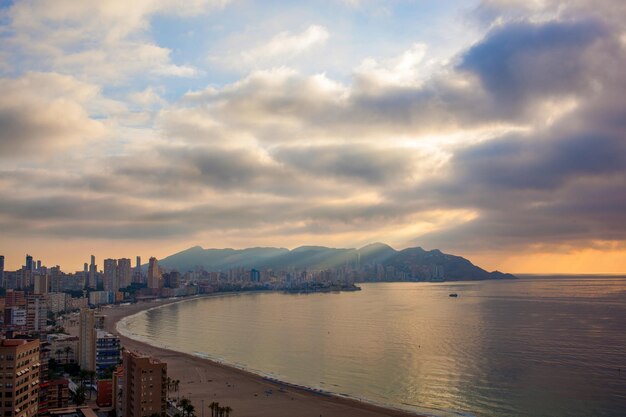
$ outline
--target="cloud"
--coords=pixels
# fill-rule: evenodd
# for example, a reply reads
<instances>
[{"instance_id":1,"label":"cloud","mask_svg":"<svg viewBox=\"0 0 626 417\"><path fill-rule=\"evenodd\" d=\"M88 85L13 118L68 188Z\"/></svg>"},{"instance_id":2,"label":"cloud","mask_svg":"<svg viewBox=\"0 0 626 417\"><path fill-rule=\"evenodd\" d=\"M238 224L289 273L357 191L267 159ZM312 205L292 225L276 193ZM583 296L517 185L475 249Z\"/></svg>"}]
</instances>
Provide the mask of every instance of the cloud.
<instances>
[{"instance_id":1,"label":"cloud","mask_svg":"<svg viewBox=\"0 0 626 417\"><path fill-rule=\"evenodd\" d=\"M405 86L418 85L425 77L424 65L423 61L427 50L427 44L416 43L401 55L382 63L372 58L365 59L356 69L356 73L360 83L382 87L393 85L400 86Z\"/></svg>"},{"instance_id":2,"label":"cloud","mask_svg":"<svg viewBox=\"0 0 626 417\"><path fill-rule=\"evenodd\" d=\"M480 42L469 49L463 56L458 69L469 71L478 76L485 89L490 93L501 108L505 107L511 115L526 111L534 101L556 96L579 96L588 92L593 88L594 73L590 71L596 44L607 37L608 31L600 21L553 21L540 24L527 22L516 22L494 29Z\"/></svg>"},{"instance_id":3,"label":"cloud","mask_svg":"<svg viewBox=\"0 0 626 417\"><path fill-rule=\"evenodd\" d=\"M293 34L289 32L282 32L276 35L265 44L251 50L242 52L243 59L251 62L255 62L269 58L278 57L288 57L303 53L312 48L325 43L329 37L329 33L327 29L322 26L316 25L311 25L304 31L298 34Z\"/></svg>"},{"instance_id":4,"label":"cloud","mask_svg":"<svg viewBox=\"0 0 626 417\"><path fill-rule=\"evenodd\" d=\"M277 161L286 164L296 170L304 171L316 177L327 176L354 181L377 184L384 183L399 183L408 179L413 175L417 157L417 151L404 148L374 147L360 142L347 145L300 146L278 148L272 152Z\"/></svg>"},{"instance_id":5,"label":"cloud","mask_svg":"<svg viewBox=\"0 0 626 417\"><path fill-rule=\"evenodd\" d=\"M142 75L188 77L198 75L198 70L188 65L172 63L169 49L159 46L146 39L145 34L150 27L150 17L160 14L194 15L222 7L228 2L224 0L195 0L180 8L178 2L155 0L143 0L130 3L118 0L103 2L83 2L79 4L70 0L51 1L45 0L28 0L14 3L5 13L8 31L3 40L4 48L10 51L13 58L11 68L18 69L23 65L35 65L37 70L62 72L90 82L120 84L135 76Z\"/></svg>"},{"instance_id":6,"label":"cloud","mask_svg":"<svg viewBox=\"0 0 626 417\"><path fill-rule=\"evenodd\" d=\"M289 31L284 31L275 35L268 40L251 47L247 45L233 44L234 40L220 53L212 53L209 57L209 61L233 70L240 71L252 69L266 69L291 64L297 59L323 46L330 37L328 29L323 26L313 24L300 33L293 33ZM230 51L242 50L234 53Z\"/></svg>"},{"instance_id":7,"label":"cloud","mask_svg":"<svg viewBox=\"0 0 626 417\"><path fill-rule=\"evenodd\" d=\"M0 148L2 157L22 156L26 158L33 157L54 149L85 143L91 139L102 137L107 131L106 126L100 121L91 118L87 107L99 99L99 89L92 85L78 81L68 76L46 73L29 73L16 79L0 78L0 90L4 92L0 99Z\"/></svg>"},{"instance_id":8,"label":"cloud","mask_svg":"<svg viewBox=\"0 0 626 417\"><path fill-rule=\"evenodd\" d=\"M1 80L0 114L2 155L30 155L35 150L64 148L63 159L41 166L21 165L8 158L0 173L0 190L9 198L0 208L0 232L19 236L93 237L112 239L222 239L226 242L314 242L348 244L375 239L402 245L417 244L451 250L511 251L613 244L626 241L624 183L626 176L625 54L623 22L586 12L579 0L558 8L554 2L483 2L494 12L482 39L460 51L449 63L432 63L425 45L417 42L396 56L367 58L345 76L286 66L323 52L333 27L311 26L303 31L283 32L231 56L247 75L224 84L190 88L181 98L154 79L168 73L194 76L194 67L172 61L173 52L145 38L150 16L171 11L169 2L129 6L129 16L119 16L118 4L97 6L96 16L112 20L110 29L77 22L91 9L82 5L71 11L64 2L58 11L46 10L32 18L36 23L10 41L28 43L28 54L40 53L47 66L81 74L75 77L33 73ZM72 146L105 135L109 139L87 152L72 152ZM127 101L127 106L102 98L102 91ZM143 79L129 90L122 85L136 75ZM608 2L599 3L601 11L614 10Z\"/></svg>"}]
</instances>

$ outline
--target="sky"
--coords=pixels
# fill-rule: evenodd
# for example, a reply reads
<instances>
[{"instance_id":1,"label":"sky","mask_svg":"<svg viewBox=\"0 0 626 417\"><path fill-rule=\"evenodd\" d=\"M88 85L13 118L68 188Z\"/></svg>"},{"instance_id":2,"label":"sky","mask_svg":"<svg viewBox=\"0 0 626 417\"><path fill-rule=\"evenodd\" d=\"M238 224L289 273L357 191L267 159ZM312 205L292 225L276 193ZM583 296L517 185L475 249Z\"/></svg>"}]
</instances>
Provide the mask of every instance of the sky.
<instances>
[{"instance_id":1,"label":"sky","mask_svg":"<svg viewBox=\"0 0 626 417\"><path fill-rule=\"evenodd\" d=\"M50 266L58 264L65 270L79 270L93 253L100 264L104 258L166 256L197 244L205 248L316 245L356 248L380 240L398 249L419 246L465 256L485 269L519 273L626 273L626 6L626 2L606 0L320 0L316 1L158 0L79 2L72 0L0 0L0 251L9 270L22 266L26 252Z\"/></svg>"}]
</instances>

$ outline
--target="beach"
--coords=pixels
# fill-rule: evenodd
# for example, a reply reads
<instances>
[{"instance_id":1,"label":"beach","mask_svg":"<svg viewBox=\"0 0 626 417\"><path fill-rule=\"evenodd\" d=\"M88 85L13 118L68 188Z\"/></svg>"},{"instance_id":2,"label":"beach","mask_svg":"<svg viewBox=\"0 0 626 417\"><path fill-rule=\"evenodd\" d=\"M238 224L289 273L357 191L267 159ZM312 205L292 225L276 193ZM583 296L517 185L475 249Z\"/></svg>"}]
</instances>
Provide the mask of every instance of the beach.
<instances>
[{"instance_id":1,"label":"beach","mask_svg":"<svg viewBox=\"0 0 626 417\"><path fill-rule=\"evenodd\" d=\"M169 377L180 382L178 392L170 392L170 398L184 397L189 398L195 407L197 417L211 416L209 405L213 402L219 402L220 406L230 406L234 416L283 417L355 417L359 416L368 417L380 416L399 417L417 416L417 414L406 411L381 407L368 402L321 393L266 379L259 375L192 355L153 346L127 337L118 333L116 326L121 319L147 309L177 301L169 300L156 302L145 302L102 309L99 314L105 316L105 326L107 331L120 335L121 341L124 348L155 357L167 363Z\"/></svg>"}]
</instances>

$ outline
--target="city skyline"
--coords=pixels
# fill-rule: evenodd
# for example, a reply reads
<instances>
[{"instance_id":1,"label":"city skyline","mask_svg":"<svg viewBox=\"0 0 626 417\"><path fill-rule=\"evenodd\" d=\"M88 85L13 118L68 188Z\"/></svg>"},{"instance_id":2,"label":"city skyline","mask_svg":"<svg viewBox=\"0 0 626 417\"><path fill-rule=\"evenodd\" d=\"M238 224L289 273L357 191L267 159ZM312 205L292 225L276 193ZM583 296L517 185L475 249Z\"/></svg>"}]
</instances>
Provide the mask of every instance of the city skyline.
<instances>
[{"instance_id":1,"label":"city skyline","mask_svg":"<svg viewBox=\"0 0 626 417\"><path fill-rule=\"evenodd\" d=\"M0 171L0 254L5 256L5 271L20 268L27 253L69 271L80 271L93 253L99 259L159 259L196 245L215 248L326 246L352 248L380 241L399 249L418 246L465 256L485 269L519 273L625 273L626 244L626 142L625 120L626 6L611 0L537 1L502 0L420 1L325 0L316 2L255 2L244 0L194 0L181 7L168 0L92 3L32 1L0 3Z\"/></svg>"}]
</instances>

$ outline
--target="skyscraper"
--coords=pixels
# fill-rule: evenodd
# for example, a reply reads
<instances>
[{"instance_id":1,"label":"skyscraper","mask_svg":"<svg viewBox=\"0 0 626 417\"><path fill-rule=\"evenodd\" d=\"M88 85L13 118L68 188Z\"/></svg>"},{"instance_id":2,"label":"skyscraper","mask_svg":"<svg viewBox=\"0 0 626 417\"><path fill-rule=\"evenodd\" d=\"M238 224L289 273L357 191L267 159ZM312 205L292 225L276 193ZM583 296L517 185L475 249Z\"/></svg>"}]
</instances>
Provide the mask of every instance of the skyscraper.
<instances>
[{"instance_id":1,"label":"skyscraper","mask_svg":"<svg viewBox=\"0 0 626 417\"><path fill-rule=\"evenodd\" d=\"M79 334L79 364L82 370L95 371L95 354L96 340L95 319L94 310L85 308L80 311Z\"/></svg>"},{"instance_id":2,"label":"skyscraper","mask_svg":"<svg viewBox=\"0 0 626 417\"><path fill-rule=\"evenodd\" d=\"M143 283L142 277L141 264L141 257L137 255L136 260L136 265L133 277L133 282L138 283Z\"/></svg>"},{"instance_id":3,"label":"skyscraper","mask_svg":"<svg viewBox=\"0 0 626 417\"><path fill-rule=\"evenodd\" d=\"M154 414L161 415L165 415L166 409L167 364L156 359L124 350L123 355L124 379L123 400L125 412L122 414L126 417L146 417Z\"/></svg>"},{"instance_id":4,"label":"skyscraper","mask_svg":"<svg viewBox=\"0 0 626 417\"><path fill-rule=\"evenodd\" d=\"M26 257L26 265L25 263L26 270L33 272L33 258L32 256L27 254Z\"/></svg>"},{"instance_id":5,"label":"skyscraper","mask_svg":"<svg viewBox=\"0 0 626 417\"><path fill-rule=\"evenodd\" d=\"M6 286L4 272L4 255L0 255L0 287L5 288Z\"/></svg>"},{"instance_id":6,"label":"skyscraper","mask_svg":"<svg viewBox=\"0 0 626 417\"><path fill-rule=\"evenodd\" d=\"M89 275L88 284L89 288L96 289L97 287L97 279L96 281L97 267L95 261L95 256L91 254L91 262L89 268Z\"/></svg>"},{"instance_id":7,"label":"skyscraper","mask_svg":"<svg viewBox=\"0 0 626 417\"><path fill-rule=\"evenodd\" d=\"M117 260L113 259L104 259L104 265L103 288L106 291L117 291L119 288L118 273L117 268L118 270Z\"/></svg>"},{"instance_id":8,"label":"skyscraper","mask_svg":"<svg viewBox=\"0 0 626 417\"><path fill-rule=\"evenodd\" d=\"M6 339L0 342L0 366L5 370L3 382L0 386L0 393L2 400L0 404L0 412L2 416L19 417L32 417L38 414L38 396L40 372L40 340L29 341L21 339L14 340Z\"/></svg>"},{"instance_id":9,"label":"skyscraper","mask_svg":"<svg viewBox=\"0 0 626 417\"><path fill-rule=\"evenodd\" d=\"M118 276L119 288L125 288L131 285L131 260L126 258L122 258L118 260Z\"/></svg>"},{"instance_id":10,"label":"skyscraper","mask_svg":"<svg viewBox=\"0 0 626 417\"><path fill-rule=\"evenodd\" d=\"M148 281L148 288L155 289L162 288L162 279L158 264L158 260L154 257L149 258Z\"/></svg>"}]
</instances>

